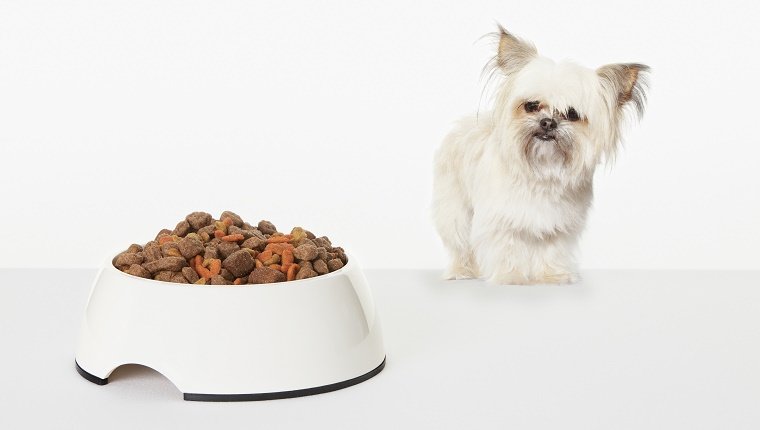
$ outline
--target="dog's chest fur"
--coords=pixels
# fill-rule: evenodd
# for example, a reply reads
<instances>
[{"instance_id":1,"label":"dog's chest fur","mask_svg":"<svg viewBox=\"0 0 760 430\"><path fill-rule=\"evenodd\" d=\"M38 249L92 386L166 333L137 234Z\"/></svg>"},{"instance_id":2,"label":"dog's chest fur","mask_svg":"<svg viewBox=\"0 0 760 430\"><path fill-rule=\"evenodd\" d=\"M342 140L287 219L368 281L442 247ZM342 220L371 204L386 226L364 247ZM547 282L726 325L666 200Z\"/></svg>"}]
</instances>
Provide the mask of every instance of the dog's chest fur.
<instances>
[{"instance_id":1,"label":"dog's chest fur","mask_svg":"<svg viewBox=\"0 0 760 430\"><path fill-rule=\"evenodd\" d=\"M552 180L540 180L528 175L515 164L522 161L509 157L510 151L503 151L504 146L512 142L499 142L491 121L481 118L477 121L466 121L460 124L461 132L460 139L449 143L456 148L449 148L453 168L457 171L469 197L474 217L473 231L477 234L478 227L508 229L539 239L550 237L560 233L574 233L582 230L592 198L591 175L586 181L570 184Z\"/></svg>"}]
</instances>

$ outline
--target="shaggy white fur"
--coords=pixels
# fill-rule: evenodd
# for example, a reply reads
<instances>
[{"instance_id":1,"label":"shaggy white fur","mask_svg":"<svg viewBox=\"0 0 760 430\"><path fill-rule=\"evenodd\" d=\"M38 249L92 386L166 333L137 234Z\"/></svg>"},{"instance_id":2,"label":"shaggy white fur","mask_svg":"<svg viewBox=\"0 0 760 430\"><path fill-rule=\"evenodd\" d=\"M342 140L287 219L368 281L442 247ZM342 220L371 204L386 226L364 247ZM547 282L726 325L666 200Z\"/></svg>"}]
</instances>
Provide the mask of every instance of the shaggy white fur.
<instances>
[{"instance_id":1,"label":"shaggy white fur","mask_svg":"<svg viewBox=\"0 0 760 430\"><path fill-rule=\"evenodd\" d=\"M500 27L498 52L490 64L501 77L491 111L463 119L445 139L435 157L433 203L433 220L451 259L445 278L452 279L483 277L496 284L571 283L578 279L575 257L578 239L584 227L593 192L592 182L594 170L601 161L613 159L620 140L621 122L628 107L640 116L644 108L647 67L640 64L613 64L593 70L565 61L556 63L538 55L533 46L515 37Z\"/></svg>"}]
</instances>

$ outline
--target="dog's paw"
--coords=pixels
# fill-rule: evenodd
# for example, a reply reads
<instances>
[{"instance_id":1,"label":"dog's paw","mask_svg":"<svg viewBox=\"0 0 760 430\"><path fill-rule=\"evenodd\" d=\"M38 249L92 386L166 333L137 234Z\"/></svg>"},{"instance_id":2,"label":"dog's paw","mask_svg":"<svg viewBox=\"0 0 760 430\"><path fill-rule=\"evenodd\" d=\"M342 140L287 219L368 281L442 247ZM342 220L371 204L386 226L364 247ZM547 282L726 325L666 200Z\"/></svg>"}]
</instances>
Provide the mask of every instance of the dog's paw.
<instances>
[{"instance_id":1,"label":"dog's paw","mask_svg":"<svg viewBox=\"0 0 760 430\"><path fill-rule=\"evenodd\" d=\"M513 271L497 274L489 278L488 281L493 284L502 285L532 285L553 284L557 285L562 284L572 284L577 283L580 279L578 275L574 273L567 273L547 274L540 276L527 276L521 273Z\"/></svg>"},{"instance_id":2,"label":"dog's paw","mask_svg":"<svg viewBox=\"0 0 760 430\"><path fill-rule=\"evenodd\" d=\"M535 283L540 284L573 284L577 283L580 279L579 275L575 273L555 273L551 274L547 274L537 279Z\"/></svg>"},{"instance_id":3,"label":"dog's paw","mask_svg":"<svg viewBox=\"0 0 760 430\"><path fill-rule=\"evenodd\" d=\"M471 279L475 279L479 277L477 270L469 266L456 264L450 266L443 276L444 280L456 280Z\"/></svg>"},{"instance_id":4,"label":"dog's paw","mask_svg":"<svg viewBox=\"0 0 760 430\"><path fill-rule=\"evenodd\" d=\"M492 284L499 285L527 285L532 284L531 279L527 277L523 274L519 272L514 271L505 272L497 273L488 278L488 282Z\"/></svg>"}]
</instances>

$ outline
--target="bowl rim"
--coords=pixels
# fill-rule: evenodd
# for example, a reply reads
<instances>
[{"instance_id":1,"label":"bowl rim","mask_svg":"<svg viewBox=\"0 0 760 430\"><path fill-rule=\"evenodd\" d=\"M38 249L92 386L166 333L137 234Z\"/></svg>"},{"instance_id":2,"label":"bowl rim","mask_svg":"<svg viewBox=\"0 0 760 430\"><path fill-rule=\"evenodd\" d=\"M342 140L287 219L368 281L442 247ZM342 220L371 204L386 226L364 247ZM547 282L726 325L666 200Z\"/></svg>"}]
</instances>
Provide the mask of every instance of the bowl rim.
<instances>
[{"instance_id":1,"label":"bowl rim","mask_svg":"<svg viewBox=\"0 0 760 430\"><path fill-rule=\"evenodd\" d=\"M260 288L281 288L291 286L294 284L313 282L317 280L325 280L341 274L347 271L354 266L353 258L349 253L345 253L347 260L346 264L338 270L310 278L290 281L258 284L226 285L216 285L187 283L187 284L171 282L139 277L119 270L113 263L113 261L119 253L124 251L121 251L107 260L104 268L108 270L112 270L124 276L137 280L155 283L159 285L181 288L194 287L203 287L217 289L220 287L231 289L240 289L241 287Z\"/></svg>"}]
</instances>

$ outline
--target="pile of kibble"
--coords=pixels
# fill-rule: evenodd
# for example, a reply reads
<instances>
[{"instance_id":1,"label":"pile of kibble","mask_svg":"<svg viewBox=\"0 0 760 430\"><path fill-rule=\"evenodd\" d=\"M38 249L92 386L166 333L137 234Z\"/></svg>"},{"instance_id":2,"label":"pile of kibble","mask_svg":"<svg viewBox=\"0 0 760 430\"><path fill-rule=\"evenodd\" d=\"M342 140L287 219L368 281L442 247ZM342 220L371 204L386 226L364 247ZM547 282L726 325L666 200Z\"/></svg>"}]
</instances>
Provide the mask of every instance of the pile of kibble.
<instances>
[{"instance_id":1,"label":"pile of kibble","mask_svg":"<svg viewBox=\"0 0 760 430\"><path fill-rule=\"evenodd\" d=\"M326 274L342 268L348 260L342 247L333 247L328 237L318 237L300 227L293 228L289 234L280 233L271 222L263 220L254 227L233 212L224 211L217 221L207 212L192 212L172 230L165 229L159 232L155 239L143 245L134 244L113 259L113 265L120 270L135 276L162 281L180 283L222 285L262 284L304 279Z\"/></svg>"}]
</instances>

